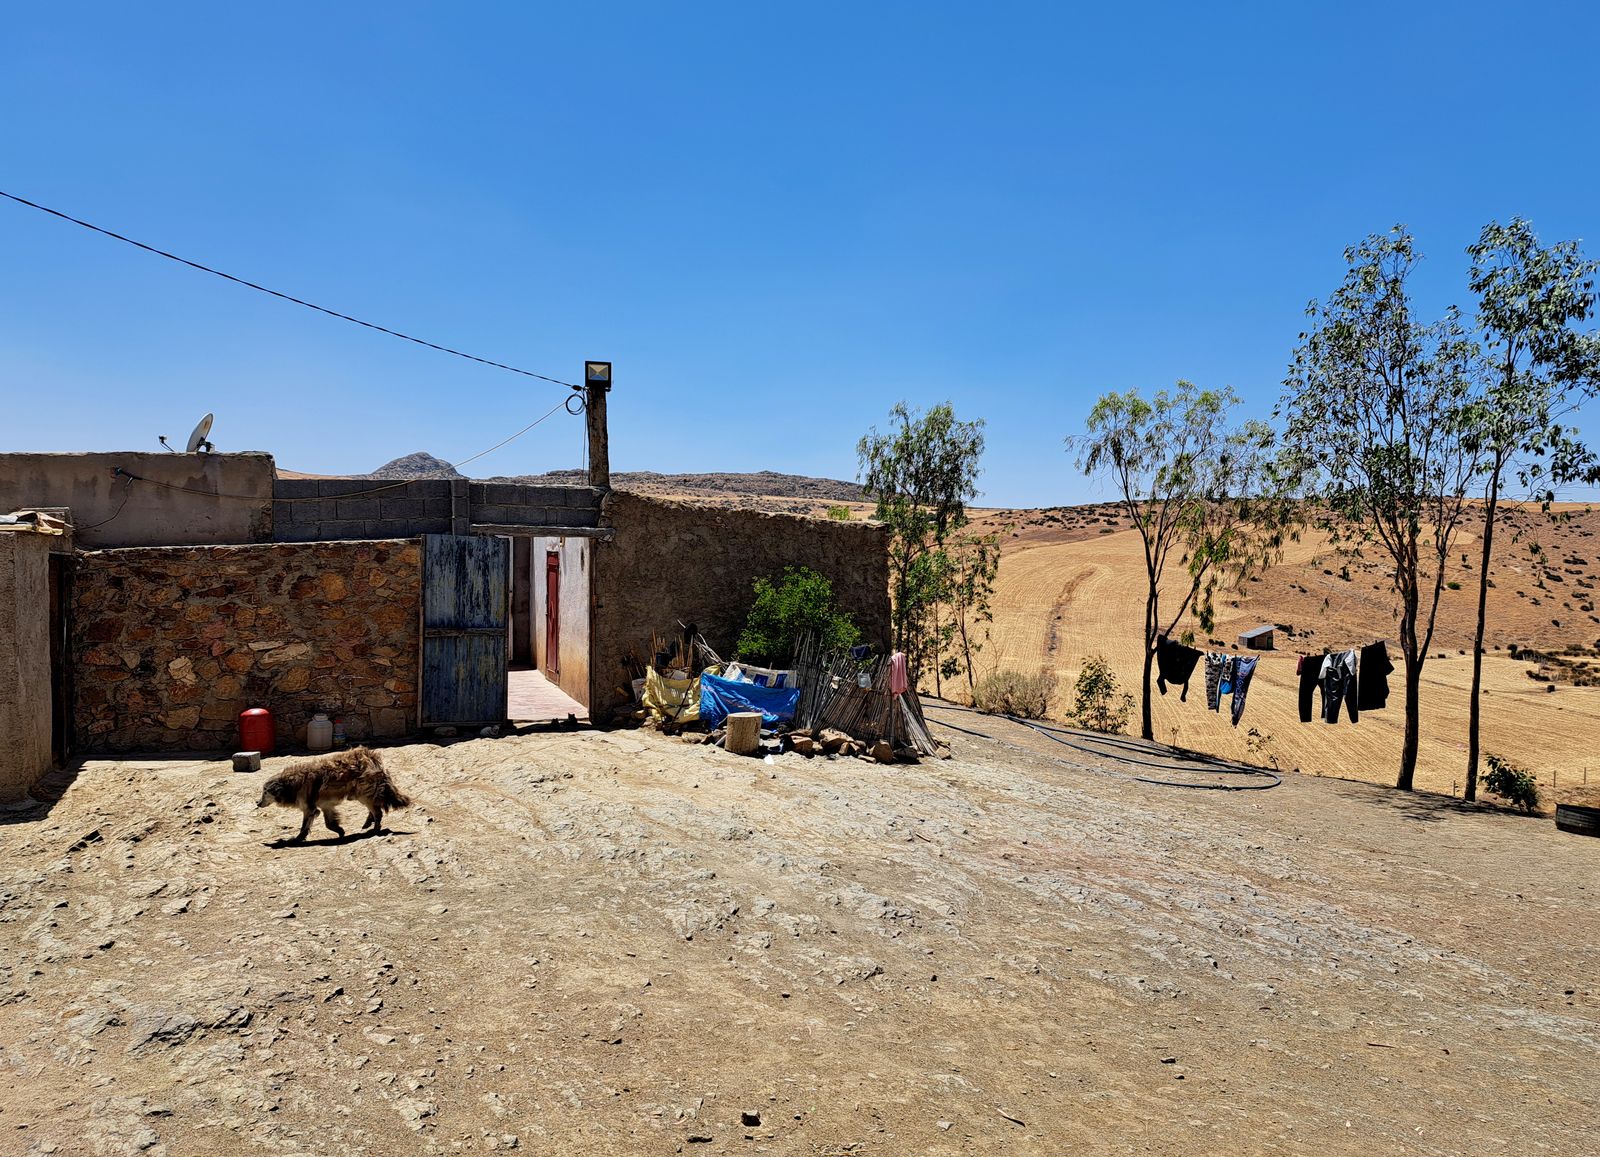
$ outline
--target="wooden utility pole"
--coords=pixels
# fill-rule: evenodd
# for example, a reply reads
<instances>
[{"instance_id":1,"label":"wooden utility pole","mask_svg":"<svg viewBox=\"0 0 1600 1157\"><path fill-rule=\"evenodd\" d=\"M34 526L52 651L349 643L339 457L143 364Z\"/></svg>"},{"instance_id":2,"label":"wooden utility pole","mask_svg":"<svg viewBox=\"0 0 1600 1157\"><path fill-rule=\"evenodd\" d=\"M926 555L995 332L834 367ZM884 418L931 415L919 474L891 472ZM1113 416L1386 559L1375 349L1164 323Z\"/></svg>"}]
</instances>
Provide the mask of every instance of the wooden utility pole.
<instances>
[{"instance_id":1,"label":"wooden utility pole","mask_svg":"<svg viewBox=\"0 0 1600 1157\"><path fill-rule=\"evenodd\" d=\"M607 395L611 389L612 367L610 362L586 361L584 394L589 454L589 486L608 491L611 487L610 478L607 421Z\"/></svg>"}]
</instances>

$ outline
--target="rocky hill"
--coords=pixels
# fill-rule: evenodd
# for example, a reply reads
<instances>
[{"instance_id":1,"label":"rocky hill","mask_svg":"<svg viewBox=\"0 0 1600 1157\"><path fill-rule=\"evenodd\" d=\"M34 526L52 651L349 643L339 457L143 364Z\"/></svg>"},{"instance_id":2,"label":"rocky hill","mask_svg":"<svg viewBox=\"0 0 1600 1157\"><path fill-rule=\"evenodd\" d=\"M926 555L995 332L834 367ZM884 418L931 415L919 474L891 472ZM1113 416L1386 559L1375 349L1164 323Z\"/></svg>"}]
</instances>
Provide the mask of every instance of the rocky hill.
<instances>
[{"instance_id":1,"label":"rocky hill","mask_svg":"<svg viewBox=\"0 0 1600 1157\"><path fill-rule=\"evenodd\" d=\"M452 464L436 457L425 451L417 451L392 460L363 477L378 479L413 480L428 478L457 478L464 477Z\"/></svg>"},{"instance_id":2,"label":"rocky hill","mask_svg":"<svg viewBox=\"0 0 1600 1157\"><path fill-rule=\"evenodd\" d=\"M669 474L647 471L612 473L613 486L636 493L669 495L754 496L838 502L859 502L863 500L860 485L841 480L786 474L768 471L749 473L681 473ZM569 470L530 475L495 477L491 481L537 484L582 485L585 479L583 471Z\"/></svg>"}]
</instances>

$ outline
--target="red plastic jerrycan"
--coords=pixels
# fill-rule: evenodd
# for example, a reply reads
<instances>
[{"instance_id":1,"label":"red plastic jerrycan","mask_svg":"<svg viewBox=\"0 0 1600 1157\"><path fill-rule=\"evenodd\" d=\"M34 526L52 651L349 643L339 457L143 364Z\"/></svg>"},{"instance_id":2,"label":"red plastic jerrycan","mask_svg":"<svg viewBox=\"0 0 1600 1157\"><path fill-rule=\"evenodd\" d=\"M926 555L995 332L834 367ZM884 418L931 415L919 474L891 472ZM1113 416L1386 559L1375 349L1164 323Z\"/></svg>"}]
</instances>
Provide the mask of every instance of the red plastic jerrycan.
<instances>
[{"instance_id":1,"label":"red plastic jerrycan","mask_svg":"<svg viewBox=\"0 0 1600 1157\"><path fill-rule=\"evenodd\" d=\"M252 708L241 712L239 719L239 729L240 749L246 751L255 751L265 755L271 754L275 746L275 726L273 718L269 710L262 708Z\"/></svg>"}]
</instances>

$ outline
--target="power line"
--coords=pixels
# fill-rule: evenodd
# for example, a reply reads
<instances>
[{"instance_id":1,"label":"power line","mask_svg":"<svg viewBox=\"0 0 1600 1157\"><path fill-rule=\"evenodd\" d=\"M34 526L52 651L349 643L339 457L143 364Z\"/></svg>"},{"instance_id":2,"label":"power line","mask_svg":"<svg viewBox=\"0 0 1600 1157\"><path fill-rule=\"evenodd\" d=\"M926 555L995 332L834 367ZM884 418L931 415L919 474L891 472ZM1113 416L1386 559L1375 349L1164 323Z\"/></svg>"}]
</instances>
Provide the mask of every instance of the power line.
<instances>
[{"instance_id":1,"label":"power line","mask_svg":"<svg viewBox=\"0 0 1600 1157\"><path fill-rule=\"evenodd\" d=\"M559 410L565 409L570 414L583 413L582 409L574 411L569 407L574 397L568 396L548 411L520 430L485 450L453 464L456 468L481 458L521 436L553 415Z\"/></svg>"},{"instance_id":2,"label":"power line","mask_svg":"<svg viewBox=\"0 0 1600 1157\"><path fill-rule=\"evenodd\" d=\"M113 475L169 489L208 497L260 502L268 497L260 494L241 494L211 491L179 485L134 474L120 467L115 467ZM368 496L404 487L418 481L441 480L425 477L405 479L373 488L343 494L290 498L271 497L270 501L282 503L319 502L327 498L350 499ZM582 413L581 408L575 412L569 407L573 399L569 396L521 429L487 449L453 464L457 467L479 459L527 433L564 408L569 413Z\"/></svg>"},{"instance_id":3,"label":"power line","mask_svg":"<svg viewBox=\"0 0 1600 1157\"><path fill-rule=\"evenodd\" d=\"M104 526L115 520L120 515L127 504L132 488L133 476L119 470L118 474L124 479L123 493L121 499L116 508L110 516L98 522L85 526L74 528L75 532L93 530Z\"/></svg>"},{"instance_id":4,"label":"power line","mask_svg":"<svg viewBox=\"0 0 1600 1157\"><path fill-rule=\"evenodd\" d=\"M0 190L1 197L56 217L84 228L178 263L297 305L438 351L492 367L574 389L582 388L575 384L467 353L418 338L278 291L174 254L88 222L14 194Z\"/></svg>"}]
</instances>

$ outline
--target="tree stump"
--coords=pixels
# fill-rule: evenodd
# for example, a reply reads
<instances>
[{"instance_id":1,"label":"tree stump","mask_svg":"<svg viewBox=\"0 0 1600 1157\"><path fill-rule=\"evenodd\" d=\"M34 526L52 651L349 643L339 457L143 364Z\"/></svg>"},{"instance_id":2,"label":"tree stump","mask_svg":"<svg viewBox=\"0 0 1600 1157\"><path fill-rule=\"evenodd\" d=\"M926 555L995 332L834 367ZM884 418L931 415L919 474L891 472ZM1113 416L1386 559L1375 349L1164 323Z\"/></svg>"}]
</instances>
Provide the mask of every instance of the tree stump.
<instances>
[{"instance_id":1,"label":"tree stump","mask_svg":"<svg viewBox=\"0 0 1600 1157\"><path fill-rule=\"evenodd\" d=\"M762 718L761 712L737 712L728 714L726 721L726 736L724 744L726 750L734 754L745 755L753 754L758 750Z\"/></svg>"}]
</instances>

